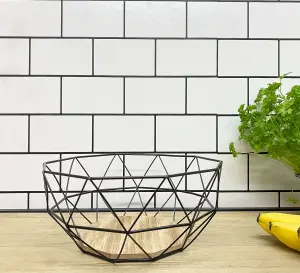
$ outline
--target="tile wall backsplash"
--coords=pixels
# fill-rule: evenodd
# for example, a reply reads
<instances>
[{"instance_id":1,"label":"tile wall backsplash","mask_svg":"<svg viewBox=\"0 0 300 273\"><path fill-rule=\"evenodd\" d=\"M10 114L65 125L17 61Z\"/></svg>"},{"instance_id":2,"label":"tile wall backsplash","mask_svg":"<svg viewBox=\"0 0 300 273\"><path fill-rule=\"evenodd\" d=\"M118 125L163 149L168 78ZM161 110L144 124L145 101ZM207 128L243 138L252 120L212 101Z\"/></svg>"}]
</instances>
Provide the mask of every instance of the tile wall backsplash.
<instances>
[{"instance_id":1,"label":"tile wall backsplash","mask_svg":"<svg viewBox=\"0 0 300 273\"><path fill-rule=\"evenodd\" d=\"M238 107L242 104L252 103L259 89L273 81L281 74L292 72L282 92L287 92L292 85L300 83L300 1L189 1L183 0L131 1L76 0L22 1L1 0L0 8L0 210L17 209L46 209L41 163L74 155L102 152L153 152L198 154L223 160L224 164L220 188L220 208L272 208L292 206L285 201L291 196L299 197L300 183L284 166L268 159L245 154L234 160L228 149L229 142L238 138ZM176 162L169 161L167 166L175 172L184 172L184 161ZM81 200L80 207L87 208L95 205L92 197L87 195ZM128 167L137 170L143 165L143 161L128 159ZM114 206L123 207L128 197L120 194ZM197 189L196 179L187 179L187 187ZM68 166L59 163L53 167L56 171L67 170ZM92 168L102 166L95 163L88 166ZM158 205L164 196L157 196ZM194 201L184 198L186 203Z\"/></svg>"}]
</instances>

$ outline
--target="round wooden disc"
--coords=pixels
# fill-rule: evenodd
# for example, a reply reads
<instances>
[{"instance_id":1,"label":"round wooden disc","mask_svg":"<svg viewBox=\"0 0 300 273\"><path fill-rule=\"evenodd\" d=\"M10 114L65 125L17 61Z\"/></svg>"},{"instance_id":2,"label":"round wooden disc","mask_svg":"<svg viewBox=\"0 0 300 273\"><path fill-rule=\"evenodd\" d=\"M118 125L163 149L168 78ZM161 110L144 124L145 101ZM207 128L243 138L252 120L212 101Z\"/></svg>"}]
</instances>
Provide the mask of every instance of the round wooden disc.
<instances>
[{"instance_id":1,"label":"round wooden disc","mask_svg":"<svg viewBox=\"0 0 300 273\"><path fill-rule=\"evenodd\" d=\"M129 236L121 233L97 231L91 230L78 230L81 239L93 248L101 253L108 258L115 259L118 257L121 259L131 259L150 258L143 252L142 248L146 251L151 258L153 258L159 255L163 252L183 233L186 227L178 227L173 228L134 233ZM141 216L134 226L132 230L138 230L171 225L175 224L163 218L148 216ZM90 227L96 227L123 231L124 230L116 218L112 218L111 220L103 222L102 221L93 223ZM129 229L135 220L137 216L121 216L120 220L127 230ZM181 248L185 238L185 234L170 247L167 252ZM87 252L96 253L85 245L81 243L81 245ZM140 247L134 242L135 240L140 246ZM122 250L120 255L121 248Z\"/></svg>"}]
</instances>

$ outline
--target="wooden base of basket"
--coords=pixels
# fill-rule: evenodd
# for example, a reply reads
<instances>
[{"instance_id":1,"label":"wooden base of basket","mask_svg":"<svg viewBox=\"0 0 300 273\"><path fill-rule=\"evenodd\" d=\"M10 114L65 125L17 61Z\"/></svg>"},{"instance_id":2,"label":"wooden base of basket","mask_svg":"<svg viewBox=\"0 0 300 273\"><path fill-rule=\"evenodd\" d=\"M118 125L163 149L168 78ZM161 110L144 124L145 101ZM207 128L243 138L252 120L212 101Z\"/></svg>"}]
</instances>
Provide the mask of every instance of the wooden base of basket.
<instances>
[{"instance_id":1,"label":"wooden base of basket","mask_svg":"<svg viewBox=\"0 0 300 273\"><path fill-rule=\"evenodd\" d=\"M149 258L132 239L124 234L120 233L106 232L90 230L78 230L78 232L83 241L108 258L113 259L119 258L122 259L138 259ZM175 227L177 228L165 229L135 233L131 234L131 236L149 255L152 258L156 257L166 250L184 231L188 227ZM136 230L152 228L175 224L163 218L148 216L142 216L135 224L132 230ZM95 227L118 230L123 230L116 218L112 218L111 220L104 222L96 222L90 225L91 227ZM135 216L124 216L119 218L127 230L128 230L136 218ZM185 234L171 246L167 252L181 248L185 238ZM95 252L82 243L80 243L83 249L91 253L95 253ZM122 252L119 257L119 255L123 245ZM125 238L126 238L125 244L123 246Z\"/></svg>"}]
</instances>

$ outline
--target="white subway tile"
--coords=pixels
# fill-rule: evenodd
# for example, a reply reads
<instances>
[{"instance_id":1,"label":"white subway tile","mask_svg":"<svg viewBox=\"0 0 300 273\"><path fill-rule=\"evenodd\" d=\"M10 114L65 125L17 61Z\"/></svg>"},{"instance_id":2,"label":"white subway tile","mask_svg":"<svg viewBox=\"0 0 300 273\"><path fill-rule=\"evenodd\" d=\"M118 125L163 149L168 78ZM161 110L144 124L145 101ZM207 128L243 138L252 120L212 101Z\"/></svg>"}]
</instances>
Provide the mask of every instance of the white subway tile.
<instances>
[{"instance_id":1,"label":"white subway tile","mask_svg":"<svg viewBox=\"0 0 300 273\"><path fill-rule=\"evenodd\" d=\"M232 155L211 155L211 157L218 159L223 161L222 171L221 175L220 184L220 190L228 190L232 191L239 190L246 190L247 188L247 156L245 155L239 155L236 159L235 157L234 159Z\"/></svg>"},{"instance_id":2,"label":"white subway tile","mask_svg":"<svg viewBox=\"0 0 300 273\"><path fill-rule=\"evenodd\" d=\"M209 191L210 189L215 190L217 189L218 185L218 181L217 177L214 176L215 171L210 171L208 172L202 173L200 177L200 173L188 175L187 178L187 189L195 191L199 190L203 191L204 190ZM195 172L193 171L198 172L199 170L196 166L197 166L197 163L193 163L192 169L190 168L188 169L189 173L190 171ZM205 164L199 164L200 166L200 170L211 169L209 168L205 168Z\"/></svg>"},{"instance_id":3,"label":"white subway tile","mask_svg":"<svg viewBox=\"0 0 300 273\"><path fill-rule=\"evenodd\" d=\"M46 197L45 193L31 193L29 199L29 208L32 209L46 209ZM50 194L49 192L49 196L51 196Z\"/></svg>"},{"instance_id":4,"label":"white subway tile","mask_svg":"<svg viewBox=\"0 0 300 273\"><path fill-rule=\"evenodd\" d=\"M1 27L0 31L0 35L5 36L56 36L60 35L60 19L61 15L60 10L60 1L20 1L2 0L0 3L0 23Z\"/></svg>"},{"instance_id":5,"label":"white subway tile","mask_svg":"<svg viewBox=\"0 0 300 273\"><path fill-rule=\"evenodd\" d=\"M237 114L239 106L244 103L247 103L247 79L216 78L189 78L187 82L187 109L188 113L208 113L231 114Z\"/></svg>"},{"instance_id":6,"label":"white subway tile","mask_svg":"<svg viewBox=\"0 0 300 273\"><path fill-rule=\"evenodd\" d=\"M181 154L181 157L177 156L163 156L159 157L147 155L125 155L125 164L127 168L125 171L126 176L132 175L133 176L147 176L145 177L153 176L157 176L174 175L185 172L185 159ZM141 182L140 187L151 187L156 188L162 183L162 178L157 178L153 179L147 178ZM178 186L178 189L185 189L185 179L180 176L176 176L171 178L172 182L174 183L175 187ZM132 180L129 179L125 181L125 187L132 187L136 186ZM136 179L136 183L139 184L142 179ZM161 186L164 187L164 184ZM168 182L165 183L168 184Z\"/></svg>"},{"instance_id":7,"label":"white subway tile","mask_svg":"<svg viewBox=\"0 0 300 273\"><path fill-rule=\"evenodd\" d=\"M298 78L286 78L282 80L282 84L281 91L283 94L287 94L287 93L292 90L291 89L293 86L298 85L300 84L300 79ZM275 80L279 82L279 79Z\"/></svg>"},{"instance_id":8,"label":"white subway tile","mask_svg":"<svg viewBox=\"0 0 300 273\"><path fill-rule=\"evenodd\" d=\"M31 116L30 141L30 148L32 152L56 152L60 151L65 152L85 152L91 151L92 143L92 121L91 117L85 116Z\"/></svg>"},{"instance_id":9,"label":"white subway tile","mask_svg":"<svg viewBox=\"0 0 300 273\"><path fill-rule=\"evenodd\" d=\"M299 38L300 34L300 15L299 17L300 9L300 5L292 3L250 3L249 17L250 25L250 38Z\"/></svg>"},{"instance_id":10,"label":"white subway tile","mask_svg":"<svg viewBox=\"0 0 300 273\"><path fill-rule=\"evenodd\" d=\"M220 40L219 43L219 51L218 70L220 76L276 76L278 72L278 42L276 41L254 40L256 41L246 40Z\"/></svg>"},{"instance_id":11,"label":"white subway tile","mask_svg":"<svg viewBox=\"0 0 300 273\"><path fill-rule=\"evenodd\" d=\"M228 2L224 3L218 2L188 2L188 37L199 37L238 38L242 38L247 37L247 2L237 3L233 3Z\"/></svg>"},{"instance_id":12,"label":"white subway tile","mask_svg":"<svg viewBox=\"0 0 300 273\"><path fill-rule=\"evenodd\" d=\"M157 208L168 208L168 209L176 207L176 204L178 204L178 200L175 205L175 195L170 192L158 192L156 195L156 204ZM168 188L164 185L163 186L164 188ZM193 203L196 201L192 200L194 201Z\"/></svg>"},{"instance_id":13,"label":"white subway tile","mask_svg":"<svg viewBox=\"0 0 300 273\"><path fill-rule=\"evenodd\" d=\"M185 79L169 78L127 78L125 82L126 90L126 95L125 99L126 105L126 109L125 107L127 113L184 113L185 109Z\"/></svg>"},{"instance_id":14,"label":"white subway tile","mask_svg":"<svg viewBox=\"0 0 300 273\"><path fill-rule=\"evenodd\" d=\"M0 116L0 128L2 128L0 136L0 152L27 152L28 148L28 116Z\"/></svg>"},{"instance_id":15,"label":"white subway tile","mask_svg":"<svg viewBox=\"0 0 300 273\"><path fill-rule=\"evenodd\" d=\"M87 39L33 39L31 43L31 70L32 74L69 75L88 75L92 73L92 41Z\"/></svg>"},{"instance_id":16,"label":"white subway tile","mask_svg":"<svg viewBox=\"0 0 300 273\"><path fill-rule=\"evenodd\" d=\"M134 194L134 192L129 193L125 192L121 192L111 193L107 192L102 194L112 208L127 208L127 207L130 203L129 210L130 209L135 208L137 208L142 209L151 197L153 193L151 193L141 192L139 197L138 193ZM109 209L100 195L98 195L98 208L105 209ZM154 198L152 198L147 207L148 208L153 208L154 206ZM97 202L96 193L94 196L94 208L97 208ZM134 197L131 203L131 205L130 201L133 196L134 196Z\"/></svg>"},{"instance_id":17,"label":"white subway tile","mask_svg":"<svg viewBox=\"0 0 300 273\"><path fill-rule=\"evenodd\" d=\"M219 207L224 208L254 208L273 207L277 207L278 205L278 195L277 193L269 192L255 193L257 192L245 192L241 193L220 193L219 196Z\"/></svg>"},{"instance_id":18,"label":"white subway tile","mask_svg":"<svg viewBox=\"0 0 300 273\"><path fill-rule=\"evenodd\" d=\"M46 209L46 197L45 193L31 193L29 198L30 198L29 208L32 209Z\"/></svg>"},{"instance_id":19,"label":"white subway tile","mask_svg":"<svg viewBox=\"0 0 300 273\"><path fill-rule=\"evenodd\" d=\"M273 78L250 78L249 81L249 104L253 104L256 97L258 93L261 88L266 88L271 82L278 81L275 77Z\"/></svg>"},{"instance_id":20,"label":"white subway tile","mask_svg":"<svg viewBox=\"0 0 300 273\"><path fill-rule=\"evenodd\" d=\"M291 76L300 76L300 71L299 64L300 60L299 51L300 41L280 41L280 73L283 74L290 72L292 72Z\"/></svg>"},{"instance_id":21,"label":"white subway tile","mask_svg":"<svg viewBox=\"0 0 300 273\"><path fill-rule=\"evenodd\" d=\"M239 136L239 132L238 127L240 124L240 118L237 116L232 117L220 116L222 117L218 117L218 152L229 152L229 145L232 141L233 142L238 152L252 152L251 148L247 142L240 140L238 140Z\"/></svg>"},{"instance_id":22,"label":"white subway tile","mask_svg":"<svg viewBox=\"0 0 300 273\"><path fill-rule=\"evenodd\" d=\"M201 197L196 195L186 193L178 192L177 191L177 195L182 203L180 204L177 198L175 203L175 198L174 194L170 193L162 192L158 192L157 195L156 200L156 204L158 209L163 208L173 209L175 207L181 209L183 208L188 210L193 209L201 202L199 209L210 208L215 207L216 203L216 193L212 192L206 194L206 197L201 199ZM174 216L177 221L181 219L185 216L183 211L176 211L175 215ZM190 216L189 214L190 219L192 218L193 212ZM171 197L170 199L170 195L172 195ZM200 194L202 193L197 193Z\"/></svg>"},{"instance_id":23,"label":"white subway tile","mask_svg":"<svg viewBox=\"0 0 300 273\"><path fill-rule=\"evenodd\" d=\"M0 77L0 112L3 113L58 113L60 108L60 87L59 78L29 77Z\"/></svg>"},{"instance_id":24,"label":"white subway tile","mask_svg":"<svg viewBox=\"0 0 300 273\"><path fill-rule=\"evenodd\" d=\"M72 204L71 205L68 201L68 205L70 209L73 209L77 201L78 200L78 202L76 206L76 208L81 209L90 209L91 207L91 197L92 193L88 193L88 194L81 195L80 197L78 196L76 196L69 198L69 200ZM60 207L67 207L67 205L65 201ZM76 224L76 218L78 221L79 217L75 218L76 217L75 215L74 220ZM79 198L79 201L78 199Z\"/></svg>"},{"instance_id":25,"label":"white subway tile","mask_svg":"<svg viewBox=\"0 0 300 273\"><path fill-rule=\"evenodd\" d=\"M70 77L68 78L63 78L62 87L62 108L64 113L123 113L123 78L97 78L75 77Z\"/></svg>"},{"instance_id":26,"label":"white subway tile","mask_svg":"<svg viewBox=\"0 0 300 273\"><path fill-rule=\"evenodd\" d=\"M48 204L50 208L57 204L55 203L62 201L60 200L65 200L60 203L58 207L61 209L67 209L71 211L74 209L74 206L78 198L78 196L76 196L69 198L70 203L63 198L65 198L64 194L60 193L55 193L53 194L56 200L56 202L55 201L51 193L49 192L48 196L49 200ZM46 195L43 193L31 193L30 195L29 208L32 209L45 209L47 208L46 203ZM76 204L76 208L81 209L90 209L91 207L91 194L85 194L80 197L77 206ZM76 219L78 219L76 214L74 214L74 219L76 224ZM53 209L55 210L58 208L56 207ZM77 193L71 193L73 194L71 195L75 194Z\"/></svg>"},{"instance_id":27,"label":"white subway tile","mask_svg":"<svg viewBox=\"0 0 300 273\"><path fill-rule=\"evenodd\" d=\"M28 74L29 70L29 39L6 39L2 38L0 41L0 73L5 75L10 74L19 74L24 75Z\"/></svg>"},{"instance_id":28,"label":"white subway tile","mask_svg":"<svg viewBox=\"0 0 300 273\"><path fill-rule=\"evenodd\" d=\"M123 36L123 1L63 1L63 36L82 37L118 37ZM83 23L82 18L85 18Z\"/></svg>"},{"instance_id":29,"label":"white subway tile","mask_svg":"<svg viewBox=\"0 0 300 273\"><path fill-rule=\"evenodd\" d=\"M205 200L203 204L203 207L201 208L207 208L212 209L210 208L215 208L217 204L217 196L216 192L211 192L206 195Z\"/></svg>"},{"instance_id":30,"label":"white subway tile","mask_svg":"<svg viewBox=\"0 0 300 273\"><path fill-rule=\"evenodd\" d=\"M267 88L270 83L281 81L277 78L253 78L249 79L249 103L253 105L255 98L256 98L258 93L261 88ZM281 93L285 94L290 91L293 86L295 85L299 85L300 80L296 78L284 78L282 82Z\"/></svg>"},{"instance_id":31,"label":"white subway tile","mask_svg":"<svg viewBox=\"0 0 300 273\"><path fill-rule=\"evenodd\" d=\"M216 116L158 116L157 119L157 151L215 151L216 147Z\"/></svg>"},{"instance_id":32,"label":"white subway tile","mask_svg":"<svg viewBox=\"0 0 300 273\"><path fill-rule=\"evenodd\" d=\"M111 151L153 151L154 139L154 118L149 116L96 116L94 122L95 129L94 133L94 150L98 152Z\"/></svg>"},{"instance_id":33,"label":"white subway tile","mask_svg":"<svg viewBox=\"0 0 300 273\"><path fill-rule=\"evenodd\" d=\"M157 40L157 75L180 75L184 76L189 75L216 75L216 41L212 40Z\"/></svg>"},{"instance_id":34,"label":"white subway tile","mask_svg":"<svg viewBox=\"0 0 300 273\"><path fill-rule=\"evenodd\" d=\"M127 37L185 37L186 21L185 17L186 17L185 3L183 2L169 1L171 2L157 2L135 1L130 1L126 3L126 14L125 18L126 34Z\"/></svg>"},{"instance_id":35,"label":"white subway tile","mask_svg":"<svg viewBox=\"0 0 300 273\"><path fill-rule=\"evenodd\" d=\"M65 198L64 194L60 193L55 193L54 196L56 200L56 202L51 194L50 193L49 198L49 207L55 206L57 201L57 203L63 200L58 206L61 209L67 209L71 211L73 210L75 205L78 199L78 202L76 206L77 209L90 209L91 207L91 193L85 194L84 194L79 197L79 195L68 198L69 201L66 201ZM40 206L44 205L44 202L41 200L33 200L34 202L33 204L37 209L39 205ZM82 217L78 215L74 214L73 220L74 220L76 225L76 219L82 219ZM57 209L57 208L58 207L54 208ZM78 191L77 194L79 193ZM67 194L70 195L72 194Z\"/></svg>"},{"instance_id":36,"label":"white subway tile","mask_svg":"<svg viewBox=\"0 0 300 273\"><path fill-rule=\"evenodd\" d=\"M62 172L85 177L100 177L123 176L123 164L119 157L114 155L96 156L93 154L79 155L81 154L63 154L62 158L69 158L66 160L62 161ZM106 179L108 180L93 180L94 185L89 180L85 187L85 190L95 190L95 184L102 189L107 188L121 188L123 185L123 179L116 179L112 180ZM63 190L76 191L81 191L83 187L85 180L84 178L80 178L71 177L70 179L66 176L61 177L61 184ZM78 157L73 161L74 157Z\"/></svg>"},{"instance_id":37,"label":"white subway tile","mask_svg":"<svg viewBox=\"0 0 300 273\"><path fill-rule=\"evenodd\" d=\"M220 190L228 190L232 191L239 190L247 190L247 155L240 155L234 159L232 155L222 154L198 154L201 158L201 156L214 159L223 161L220 183ZM201 170L216 168L219 162L215 162L206 160L199 160L199 165ZM201 181L199 175L190 179L188 178L188 189L200 189ZM204 172L202 175L205 183L206 184L213 174L212 172L206 177ZM193 168L194 162L191 166L191 171L198 171L198 168ZM217 179L213 188L213 189L217 189ZM207 178L206 181L204 178ZM197 167L197 161L196 164Z\"/></svg>"},{"instance_id":38,"label":"white subway tile","mask_svg":"<svg viewBox=\"0 0 300 273\"><path fill-rule=\"evenodd\" d=\"M13 154L5 155L1 154L0 157L0 166L1 172L0 187L0 191L44 191L44 182L42 174L43 167L43 163L52 160L59 160L59 155L53 155L19 154L11 155ZM59 163L54 163L50 165L53 171L59 171Z\"/></svg>"},{"instance_id":39,"label":"white subway tile","mask_svg":"<svg viewBox=\"0 0 300 273\"><path fill-rule=\"evenodd\" d=\"M175 194L171 192L158 192L156 196L156 204L158 208L166 208L170 209L175 207L179 209L183 209L182 208L186 209L195 208L199 204L201 197L196 195L187 193L179 192L176 193L178 197L177 199L175 195ZM179 217L180 214L181 216L181 212L176 212L175 216L175 218L177 214L178 219L177 221L183 217ZM192 219L193 215L193 213L189 215L190 219ZM180 200L181 204L180 204L178 200Z\"/></svg>"},{"instance_id":40,"label":"white subway tile","mask_svg":"<svg viewBox=\"0 0 300 273\"><path fill-rule=\"evenodd\" d=\"M21 209L27 209L27 194L23 193L1 193L0 196L0 210L4 210Z\"/></svg>"},{"instance_id":41,"label":"white subway tile","mask_svg":"<svg viewBox=\"0 0 300 273\"><path fill-rule=\"evenodd\" d=\"M217 159L215 154L190 154L194 157L187 157L187 173L203 171L207 171L203 173L199 173L191 174L187 175L187 190L205 190L209 191L210 189L217 190L218 186L218 180L216 176L215 178L215 173L219 163L218 161L210 160L208 159Z\"/></svg>"},{"instance_id":42,"label":"white subway tile","mask_svg":"<svg viewBox=\"0 0 300 273\"><path fill-rule=\"evenodd\" d=\"M250 176L250 190L285 190L300 189L299 179L294 175L293 171L289 169L280 162L269 158L265 158L264 156L250 156L250 170L249 168Z\"/></svg>"},{"instance_id":43,"label":"white subway tile","mask_svg":"<svg viewBox=\"0 0 300 273\"><path fill-rule=\"evenodd\" d=\"M280 207L290 207L299 208L300 196L300 192L281 192L280 195ZM294 199L298 202L296 203L294 203L289 199Z\"/></svg>"},{"instance_id":44,"label":"white subway tile","mask_svg":"<svg viewBox=\"0 0 300 273\"><path fill-rule=\"evenodd\" d=\"M150 40L123 40L95 40L95 74L102 75L154 75L154 65L155 61L154 56L154 41Z\"/></svg>"}]
</instances>

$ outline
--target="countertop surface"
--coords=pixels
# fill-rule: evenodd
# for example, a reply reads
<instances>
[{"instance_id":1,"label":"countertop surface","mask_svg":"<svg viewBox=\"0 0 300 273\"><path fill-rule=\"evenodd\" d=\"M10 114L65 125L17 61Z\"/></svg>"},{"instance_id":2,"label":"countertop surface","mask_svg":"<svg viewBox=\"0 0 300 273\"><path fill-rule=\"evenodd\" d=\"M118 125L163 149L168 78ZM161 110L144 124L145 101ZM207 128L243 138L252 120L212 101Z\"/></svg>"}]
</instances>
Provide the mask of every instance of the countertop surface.
<instances>
[{"instance_id":1,"label":"countertop surface","mask_svg":"<svg viewBox=\"0 0 300 273\"><path fill-rule=\"evenodd\" d=\"M0 213L0 272L41 273L61 273L65 272L80 273L95 273L103 272L107 273L160 272L184 273L188 272L223 273L255 273L279 273L298 272L300 267L300 253L289 249L263 230L256 222L257 212L218 212L209 225L191 246L184 251L152 263L126 263L112 264L82 253L73 242L47 214L43 213L22 214L18 213Z\"/></svg>"}]
</instances>

